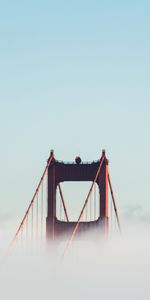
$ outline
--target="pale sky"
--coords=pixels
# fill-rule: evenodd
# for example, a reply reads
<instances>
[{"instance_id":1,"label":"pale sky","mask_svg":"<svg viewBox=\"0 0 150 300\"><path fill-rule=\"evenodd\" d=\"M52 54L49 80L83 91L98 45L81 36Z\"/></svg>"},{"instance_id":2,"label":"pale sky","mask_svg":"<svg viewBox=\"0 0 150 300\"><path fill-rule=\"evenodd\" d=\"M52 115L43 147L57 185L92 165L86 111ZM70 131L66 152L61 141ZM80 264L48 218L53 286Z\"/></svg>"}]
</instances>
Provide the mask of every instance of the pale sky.
<instances>
[{"instance_id":1,"label":"pale sky","mask_svg":"<svg viewBox=\"0 0 150 300\"><path fill-rule=\"evenodd\" d=\"M99 159L103 148L105 148L110 162L110 171L119 209L122 214L126 210L139 209L140 213L149 216L150 208L149 174L150 164L150 145L149 136L150 120L149 116L150 108L150 54L150 2L145 0L141 1L86 1L78 0L73 3L67 0L61 1L11 1L7 0L0 4L0 135L1 142L0 157L0 178L1 182L0 195L0 216L3 226L15 219L17 224L30 201L45 165L51 148L55 150L56 159L72 161L78 153L84 162Z\"/></svg>"}]
</instances>

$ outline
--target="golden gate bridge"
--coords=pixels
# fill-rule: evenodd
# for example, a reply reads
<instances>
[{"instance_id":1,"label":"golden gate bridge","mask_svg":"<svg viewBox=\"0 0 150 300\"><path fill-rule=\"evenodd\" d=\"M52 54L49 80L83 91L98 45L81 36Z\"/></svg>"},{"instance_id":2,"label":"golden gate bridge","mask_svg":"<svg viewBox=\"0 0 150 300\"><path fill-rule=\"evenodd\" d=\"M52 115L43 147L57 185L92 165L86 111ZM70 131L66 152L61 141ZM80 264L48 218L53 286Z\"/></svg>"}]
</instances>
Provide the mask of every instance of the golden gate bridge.
<instances>
[{"instance_id":1,"label":"golden gate bridge","mask_svg":"<svg viewBox=\"0 0 150 300\"><path fill-rule=\"evenodd\" d=\"M58 239L67 241L67 249L73 240L80 236L82 240L82 236L89 232L96 230L98 236L107 236L111 231L113 215L114 214L119 231L121 232L119 217L110 176L109 169L109 163L104 149L99 160L87 163L82 161L80 157L76 157L75 162L66 163L55 159L54 151L52 150L46 166L33 197L24 216L12 241L12 244L20 243L20 244L39 240L41 241L45 240L51 243L58 240ZM61 184L65 182L90 182L91 185L77 220L71 220L68 211ZM112 201L108 201L110 197Z\"/></svg>"}]
</instances>

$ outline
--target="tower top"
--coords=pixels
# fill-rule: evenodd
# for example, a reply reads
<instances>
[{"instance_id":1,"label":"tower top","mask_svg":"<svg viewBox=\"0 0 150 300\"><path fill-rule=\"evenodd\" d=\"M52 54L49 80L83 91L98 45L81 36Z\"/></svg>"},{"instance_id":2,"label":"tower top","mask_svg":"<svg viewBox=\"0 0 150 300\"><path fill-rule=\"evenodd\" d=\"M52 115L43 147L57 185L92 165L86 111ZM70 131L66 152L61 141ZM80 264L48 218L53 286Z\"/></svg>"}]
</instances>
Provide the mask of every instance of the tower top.
<instances>
[{"instance_id":1,"label":"tower top","mask_svg":"<svg viewBox=\"0 0 150 300\"><path fill-rule=\"evenodd\" d=\"M106 156L106 150L104 148L102 151L102 156Z\"/></svg>"},{"instance_id":2,"label":"tower top","mask_svg":"<svg viewBox=\"0 0 150 300\"><path fill-rule=\"evenodd\" d=\"M50 152L50 157L52 157L53 156L54 158L54 151L53 148Z\"/></svg>"}]
</instances>

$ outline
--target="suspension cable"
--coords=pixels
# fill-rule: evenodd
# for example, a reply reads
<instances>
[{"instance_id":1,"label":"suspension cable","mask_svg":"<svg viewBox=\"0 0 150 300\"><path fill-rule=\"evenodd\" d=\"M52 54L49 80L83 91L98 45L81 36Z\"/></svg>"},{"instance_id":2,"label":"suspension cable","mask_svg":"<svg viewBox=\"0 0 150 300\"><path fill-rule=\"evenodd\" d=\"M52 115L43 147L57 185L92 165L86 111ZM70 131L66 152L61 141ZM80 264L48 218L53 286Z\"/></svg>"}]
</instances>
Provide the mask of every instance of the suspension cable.
<instances>
[{"instance_id":1,"label":"suspension cable","mask_svg":"<svg viewBox=\"0 0 150 300\"><path fill-rule=\"evenodd\" d=\"M61 222L62 220L62 204L61 195L59 198L59 218Z\"/></svg>"},{"instance_id":2,"label":"suspension cable","mask_svg":"<svg viewBox=\"0 0 150 300\"><path fill-rule=\"evenodd\" d=\"M60 195L62 202L64 210L64 211L66 218L67 222L69 222L69 220L67 210L64 199L62 191L60 184L58 184L58 188L59 188Z\"/></svg>"},{"instance_id":3,"label":"suspension cable","mask_svg":"<svg viewBox=\"0 0 150 300\"><path fill-rule=\"evenodd\" d=\"M96 174L95 178L92 184L89 192L83 207L80 214L76 225L75 226L74 230L73 231L70 239L66 247L64 254L65 254L65 253L69 247L71 243L74 239L80 223L82 216L87 205L89 201L93 188L96 182L98 177L101 170L101 168L105 158L105 154L103 154L102 158L101 158L99 167Z\"/></svg>"},{"instance_id":4,"label":"suspension cable","mask_svg":"<svg viewBox=\"0 0 150 300\"><path fill-rule=\"evenodd\" d=\"M118 226L120 232L121 234L121 229L119 217L118 213L115 199L112 186L110 178L110 176L108 173L108 180L111 194L113 203L113 205L116 217Z\"/></svg>"},{"instance_id":5,"label":"suspension cable","mask_svg":"<svg viewBox=\"0 0 150 300\"><path fill-rule=\"evenodd\" d=\"M11 243L11 244L15 241L19 234L21 230L22 229L23 229L24 224L27 218L31 208L35 200L40 188L41 184L43 181L49 167L54 157L53 156L52 154L48 161L42 176L39 183L34 195L26 212L18 229Z\"/></svg>"}]
</instances>

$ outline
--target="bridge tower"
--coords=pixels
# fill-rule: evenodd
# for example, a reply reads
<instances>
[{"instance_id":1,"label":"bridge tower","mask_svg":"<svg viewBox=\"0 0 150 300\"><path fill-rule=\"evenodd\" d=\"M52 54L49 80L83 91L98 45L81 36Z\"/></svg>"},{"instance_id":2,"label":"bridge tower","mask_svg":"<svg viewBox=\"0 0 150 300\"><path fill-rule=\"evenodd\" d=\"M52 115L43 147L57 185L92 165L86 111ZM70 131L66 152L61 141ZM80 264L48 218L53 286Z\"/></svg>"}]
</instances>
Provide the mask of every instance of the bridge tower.
<instances>
[{"instance_id":1,"label":"bridge tower","mask_svg":"<svg viewBox=\"0 0 150 300\"><path fill-rule=\"evenodd\" d=\"M78 234L84 231L84 232L96 227L100 229L106 235L108 231L108 187L109 183L108 170L108 161L106 157L105 151L103 150L101 158L97 162L82 163L79 157L74 163L69 163L61 162L56 160L54 155L54 151L51 151L50 157L51 163L48 168L48 204L46 226L46 235L48 240L53 240L56 238L73 231L77 223L78 222L66 222L58 220L56 216L56 192L58 187L60 183L65 182L84 182L89 181L93 183L97 184L99 191L99 215L98 219L94 221L84 222L80 221L78 228Z\"/></svg>"}]
</instances>

